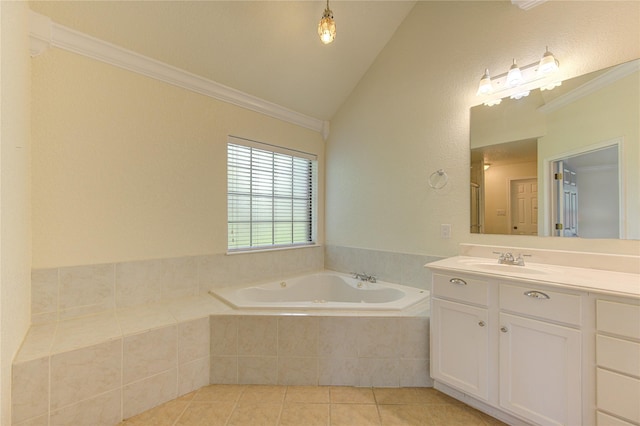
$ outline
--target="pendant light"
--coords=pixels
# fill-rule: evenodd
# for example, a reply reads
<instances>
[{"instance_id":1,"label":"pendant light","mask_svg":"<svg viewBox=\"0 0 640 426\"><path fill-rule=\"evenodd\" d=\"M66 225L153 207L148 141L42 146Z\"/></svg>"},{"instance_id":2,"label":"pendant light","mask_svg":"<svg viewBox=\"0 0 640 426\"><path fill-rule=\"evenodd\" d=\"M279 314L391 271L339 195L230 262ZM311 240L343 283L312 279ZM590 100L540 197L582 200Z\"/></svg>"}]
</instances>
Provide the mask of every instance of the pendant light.
<instances>
[{"instance_id":1,"label":"pendant light","mask_svg":"<svg viewBox=\"0 0 640 426\"><path fill-rule=\"evenodd\" d=\"M480 95L487 95L493 92L493 88L489 74L489 70L485 68L485 72L481 79L478 90L477 94Z\"/></svg>"},{"instance_id":2,"label":"pendant light","mask_svg":"<svg viewBox=\"0 0 640 426\"><path fill-rule=\"evenodd\" d=\"M515 59L513 59L513 63L508 72L506 80L508 86L513 87L518 85L522 83L523 79L522 77L522 73L520 69L516 63Z\"/></svg>"},{"instance_id":3,"label":"pendant light","mask_svg":"<svg viewBox=\"0 0 640 426\"><path fill-rule=\"evenodd\" d=\"M548 51L548 45L544 54L539 63L538 68L538 74L545 75L550 74L556 72L559 68L559 63L552 53Z\"/></svg>"},{"instance_id":4,"label":"pendant light","mask_svg":"<svg viewBox=\"0 0 640 426\"><path fill-rule=\"evenodd\" d=\"M324 44L328 44L334 41L336 34L336 27L335 23L333 19L333 13L329 7L329 1L327 0L327 6L324 11L323 15L319 23L318 28L318 32L320 39Z\"/></svg>"}]
</instances>

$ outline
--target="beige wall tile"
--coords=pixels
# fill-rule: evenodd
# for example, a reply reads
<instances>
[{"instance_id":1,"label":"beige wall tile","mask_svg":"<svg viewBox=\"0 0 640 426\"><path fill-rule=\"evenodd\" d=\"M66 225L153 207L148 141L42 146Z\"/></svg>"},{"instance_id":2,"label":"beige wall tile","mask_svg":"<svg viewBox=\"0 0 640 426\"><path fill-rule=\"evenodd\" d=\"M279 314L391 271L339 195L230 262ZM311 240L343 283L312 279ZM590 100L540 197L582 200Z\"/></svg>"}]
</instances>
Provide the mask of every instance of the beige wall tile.
<instances>
[{"instance_id":1,"label":"beige wall tile","mask_svg":"<svg viewBox=\"0 0 640 426\"><path fill-rule=\"evenodd\" d=\"M121 308L156 302L160 301L162 297L162 260L153 260L119 263L115 265L116 307Z\"/></svg>"},{"instance_id":2,"label":"beige wall tile","mask_svg":"<svg viewBox=\"0 0 640 426\"><path fill-rule=\"evenodd\" d=\"M134 382L157 374L170 369L175 369L177 365L177 326L169 326L125 337L123 341L123 384Z\"/></svg>"},{"instance_id":3,"label":"beige wall tile","mask_svg":"<svg viewBox=\"0 0 640 426\"><path fill-rule=\"evenodd\" d=\"M420 358L424 359L429 357L429 322L428 317L406 317L397 319L399 330L398 343L399 351L398 355L403 358Z\"/></svg>"},{"instance_id":4,"label":"beige wall tile","mask_svg":"<svg viewBox=\"0 0 640 426\"><path fill-rule=\"evenodd\" d=\"M210 384L235 384L239 383L238 378L238 356L211 356L210 367Z\"/></svg>"},{"instance_id":5,"label":"beige wall tile","mask_svg":"<svg viewBox=\"0 0 640 426\"><path fill-rule=\"evenodd\" d=\"M399 360L396 358L360 358L358 367L359 381L358 386L399 387Z\"/></svg>"},{"instance_id":6,"label":"beige wall tile","mask_svg":"<svg viewBox=\"0 0 640 426\"><path fill-rule=\"evenodd\" d=\"M277 374L278 360L276 356L268 357L252 357L238 356L238 384L259 384L272 385L277 383Z\"/></svg>"},{"instance_id":7,"label":"beige wall tile","mask_svg":"<svg viewBox=\"0 0 640 426\"><path fill-rule=\"evenodd\" d=\"M234 356L238 354L238 349L237 345L238 339L238 316L210 316L210 354L213 356L227 356L232 355Z\"/></svg>"},{"instance_id":8,"label":"beige wall tile","mask_svg":"<svg viewBox=\"0 0 640 426\"><path fill-rule=\"evenodd\" d=\"M278 383L288 385L318 385L318 359L314 357L284 357L280 356L278 359Z\"/></svg>"},{"instance_id":9,"label":"beige wall tile","mask_svg":"<svg viewBox=\"0 0 640 426\"><path fill-rule=\"evenodd\" d=\"M73 318L114 308L115 304L114 264L102 264L59 268L60 281L59 294L59 304L60 318Z\"/></svg>"},{"instance_id":10,"label":"beige wall tile","mask_svg":"<svg viewBox=\"0 0 640 426\"><path fill-rule=\"evenodd\" d=\"M395 358L399 356L399 336L398 323L397 319L393 317L387 318L369 318L358 320L358 357Z\"/></svg>"},{"instance_id":11,"label":"beige wall tile","mask_svg":"<svg viewBox=\"0 0 640 426\"><path fill-rule=\"evenodd\" d=\"M102 313L82 318L77 318L59 322L51 349L52 353L59 353L85 347L114 339L119 338L122 334L115 316L113 312Z\"/></svg>"},{"instance_id":12,"label":"beige wall tile","mask_svg":"<svg viewBox=\"0 0 640 426\"><path fill-rule=\"evenodd\" d=\"M57 327L57 323L50 323L52 324L32 325L30 328L26 336L18 353L14 359L14 363L22 362L49 356Z\"/></svg>"},{"instance_id":13,"label":"beige wall tile","mask_svg":"<svg viewBox=\"0 0 640 426\"><path fill-rule=\"evenodd\" d=\"M334 358L346 358L358 356L358 323L362 319L350 317L318 317L319 324L318 341L318 355L321 357Z\"/></svg>"},{"instance_id":14,"label":"beige wall tile","mask_svg":"<svg viewBox=\"0 0 640 426\"><path fill-rule=\"evenodd\" d=\"M278 355L283 356L294 357L317 356L318 348L318 318L314 317L280 317L278 320Z\"/></svg>"},{"instance_id":15,"label":"beige wall tile","mask_svg":"<svg viewBox=\"0 0 640 426\"><path fill-rule=\"evenodd\" d=\"M320 385L351 386L355 386L359 384L359 362L358 358L319 358L318 363L318 381Z\"/></svg>"},{"instance_id":16,"label":"beige wall tile","mask_svg":"<svg viewBox=\"0 0 640 426\"><path fill-rule=\"evenodd\" d=\"M52 269L36 269L31 272L31 315L57 312L58 308L58 293L59 289L58 272L58 268Z\"/></svg>"},{"instance_id":17,"label":"beige wall tile","mask_svg":"<svg viewBox=\"0 0 640 426\"><path fill-rule=\"evenodd\" d=\"M183 257L179 258L161 259L162 269L162 275L161 279L162 285L162 300L172 300L176 298L196 295L200 292L198 291L197 268L197 257Z\"/></svg>"},{"instance_id":18,"label":"beige wall tile","mask_svg":"<svg viewBox=\"0 0 640 426\"><path fill-rule=\"evenodd\" d=\"M122 371L122 338L88 347L51 356L51 411L120 387Z\"/></svg>"},{"instance_id":19,"label":"beige wall tile","mask_svg":"<svg viewBox=\"0 0 640 426\"><path fill-rule=\"evenodd\" d=\"M123 417L127 418L137 414L173 399L177 398L177 369L173 369L145 379L123 386Z\"/></svg>"},{"instance_id":20,"label":"beige wall tile","mask_svg":"<svg viewBox=\"0 0 640 426\"><path fill-rule=\"evenodd\" d=\"M48 413L49 405L49 356L25 362L14 364L12 368L12 387L11 391L12 415L12 422L17 423Z\"/></svg>"},{"instance_id":21,"label":"beige wall tile","mask_svg":"<svg viewBox=\"0 0 640 426\"><path fill-rule=\"evenodd\" d=\"M209 385L210 381L210 359L207 355L207 357L195 360L178 366L178 395L183 395L196 390L204 386Z\"/></svg>"},{"instance_id":22,"label":"beige wall tile","mask_svg":"<svg viewBox=\"0 0 640 426\"><path fill-rule=\"evenodd\" d=\"M260 356L264 357L277 355L277 328L278 318L273 316L243 316L238 318L238 355L245 356Z\"/></svg>"},{"instance_id":23,"label":"beige wall tile","mask_svg":"<svg viewBox=\"0 0 640 426\"><path fill-rule=\"evenodd\" d=\"M191 321L182 322L178 324L178 362L181 364L203 358L209 356L210 344L209 340L211 332L209 322L209 316Z\"/></svg>"},{"instance_id":24,"label":"beige wall tile","mask_svg":"<svg viewBox=\"0 0 640 426\"><path fill-rule=\"evenodd\" d=\"M50 420L50 426L76 426L80 425L103 426L112 426L117 423L122 419L121 408L121 403L122 393L121 389L117 389L63 408L52 412Z\"/></svg>"},{"instance_id":25,"label":"beige wall tile","mask_svg":"<svg viewBox=\"0 0 640 426\"><path fill-rule=\"evenodd\" d=\"M429 374L429 359L406 359L402 358L398 364L399 374L399 386L404 387L433 387L433 381Z\"/></svg>"},{"instance_id":26,"label":"beige wall tile","mask_svg":"<svg viewBox=\"0 0 640 426\"><path fill-rule=\"evenodd\" d=\"M162 305L156 305L152 306L138 306L117 310L116 315L123 335L125 336L146 331L152 329L164 327L177 324L176 320Z\"/></svg>"}]
</instances>

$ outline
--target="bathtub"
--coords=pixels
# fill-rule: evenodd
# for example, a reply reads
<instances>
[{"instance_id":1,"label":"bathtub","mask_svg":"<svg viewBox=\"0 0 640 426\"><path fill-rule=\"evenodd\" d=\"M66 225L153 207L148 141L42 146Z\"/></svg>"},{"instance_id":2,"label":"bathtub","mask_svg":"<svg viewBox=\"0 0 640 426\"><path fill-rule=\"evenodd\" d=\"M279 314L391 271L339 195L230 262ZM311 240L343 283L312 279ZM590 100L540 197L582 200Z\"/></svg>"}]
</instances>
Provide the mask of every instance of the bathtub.
<instances>
[{"instance_id":1,"label":"bathtub","mask_svg":"<svg viewBox=\"0 0 640 426\"><path fill-rule=\"evenodd\" d=\"M347 275L329 271L321 272L263 284L237 287L228 287L211 290L209 293L238 309L315 309L330 310L334 309L347 310L402 310L427 299L430 291L381 281L374 283L360 281Z\"/></svg>"}]
</instances>

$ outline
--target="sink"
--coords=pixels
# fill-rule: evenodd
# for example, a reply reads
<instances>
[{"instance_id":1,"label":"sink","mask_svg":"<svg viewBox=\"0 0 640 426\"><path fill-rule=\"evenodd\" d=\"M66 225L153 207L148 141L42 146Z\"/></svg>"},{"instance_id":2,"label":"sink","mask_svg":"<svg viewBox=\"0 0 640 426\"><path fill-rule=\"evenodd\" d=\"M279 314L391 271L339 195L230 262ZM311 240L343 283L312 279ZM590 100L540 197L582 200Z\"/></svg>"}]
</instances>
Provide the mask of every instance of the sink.
<instances>
[{"instance_id":1,"label":"sink","mask_svg":"<svg viewBox=\"0 0 640 426\"><path fill-rule=\"evenodd\" d=\"M497 260L471 258L469 259L461 259L460 263L467 265L472 268L490 272L509 273L526 274L524 275L535 274L541 274L545 275L553 272L549 269L537 264L526 264L523 266L504 264L497 263Z\"/></svg>"}]
</instances>

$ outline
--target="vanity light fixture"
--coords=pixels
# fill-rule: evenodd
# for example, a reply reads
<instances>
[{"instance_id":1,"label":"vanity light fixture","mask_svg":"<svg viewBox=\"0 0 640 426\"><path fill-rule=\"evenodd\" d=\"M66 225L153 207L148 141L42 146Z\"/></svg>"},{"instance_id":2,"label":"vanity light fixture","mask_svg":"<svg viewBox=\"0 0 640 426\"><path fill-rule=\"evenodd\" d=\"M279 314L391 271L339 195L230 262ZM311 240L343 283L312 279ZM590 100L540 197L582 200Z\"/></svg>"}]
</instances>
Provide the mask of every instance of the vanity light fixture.
<instances>
[{"instance_id":1,"label":"vanity light fixture","mask_svg":"<svg viewBox=\"0 0 640 426\"><path fill-rule=\"evenodd\" d=\"M556 79L555 75L559 69L559 62L547 47L540 61L519 67L514 59L508 72L499 75L491 79L489 75L489 70L485 68L485 72L481 78L478 90L476 95L483 98L483 104L490 106L500 104L502 99L506 97L513 99L520 99L529 95L533 89L550 90L561 85L561 81Z\"/></svg>"},{"instance_id":2,"label":"vanity light fixture","mask_svg":"<svg viewBox=\"0 0 640 426\"><path fill-rule=\"evenodd\" d=\"M327 0L327 6L324 11L323 15L319 23L318 28L318 34L322 43L327 44L333 42L336 36L336 26L333 17L333 13L329 7L329 0Z\"/></svg>"}]
</instances>

